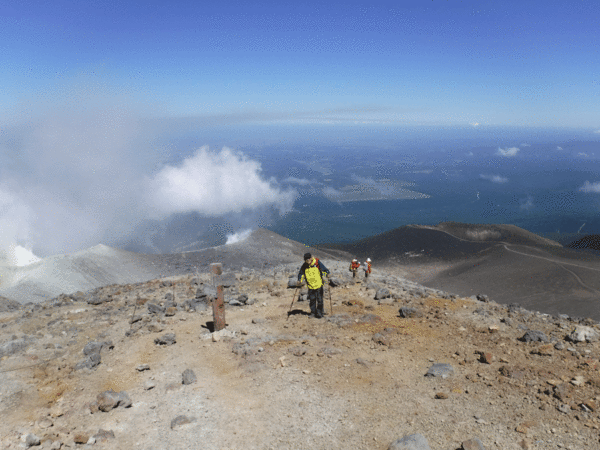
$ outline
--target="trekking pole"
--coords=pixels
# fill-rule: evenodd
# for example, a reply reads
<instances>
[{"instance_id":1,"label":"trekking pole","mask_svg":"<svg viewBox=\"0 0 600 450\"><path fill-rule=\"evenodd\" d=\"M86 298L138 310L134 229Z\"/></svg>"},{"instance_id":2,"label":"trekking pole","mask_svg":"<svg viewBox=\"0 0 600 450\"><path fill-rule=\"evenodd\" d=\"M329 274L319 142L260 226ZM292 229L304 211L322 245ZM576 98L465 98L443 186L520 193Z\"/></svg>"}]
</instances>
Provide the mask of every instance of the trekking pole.
<instances>
[{"instance_id":1,"label":"trekking pole","mask_svg":"<svg viewBox=\"0 0 600 450\"><path fill-rule=\"evenodd\" d=\"M294 293L291 305L290 304L290 308L288 312L286 320L288 320L292 309L296 294L299 288L300 287L297 287Z\"/></svg>"},{"instance_id":2,"label":"trekking pole","mask_svg":"<svg viewBox=\"0 0 600 450\"><path fill-rule=\"evenodd\" d=\"M329 290L330 306L331 315L333 315L332 303L331 294L331 283L329 286L328 292Z\"/></svg>"}]
</instances>

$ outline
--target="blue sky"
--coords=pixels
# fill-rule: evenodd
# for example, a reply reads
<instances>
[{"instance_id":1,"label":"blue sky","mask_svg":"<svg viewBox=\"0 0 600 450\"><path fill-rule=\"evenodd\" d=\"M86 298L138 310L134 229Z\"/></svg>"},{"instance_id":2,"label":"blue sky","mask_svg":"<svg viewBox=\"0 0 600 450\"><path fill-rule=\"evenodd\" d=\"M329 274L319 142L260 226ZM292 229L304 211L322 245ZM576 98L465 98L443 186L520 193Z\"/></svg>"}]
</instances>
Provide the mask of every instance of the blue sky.
<instances>
[{"instance_id":1,"label":"blue sky","mask_svg":"<svg viewBox=\"0 0 600 450\"><path fill-rule=\"evenodd\" d=\"M548 127L575 127L595 131L600 129L600 26L600 4L592 0L554 1L466 1L326 2L210 2L184 1L162 2L110 1L96 2L7 0L0 10L0 111L21 111L42 102L65 101L72 88L107 91L136 105L139 110L154 116L199 117L225 123L332 124L437 125L464 126L468 124Z\"/></svg>"},{"instance_id":2,"label":"blue sky","mask_svg":"<svg viewBox=\"0 0 600 450\"><path fill-rule=\"evenodd\" d=\"M594 202L600 191L596 155L600 132L600 76L599 31L600 3L590 0L556 1L509 1L313 2L180 2L4 0L0 8L0 262L19 245L44 256L73 251L101 243L114 246L134 236L147 242L158 226L191 213L211 219L222 217L249 228L292 209L302 190L288 181L293 160L311 158L316 168L337 158L341 149L369 147L369 159L379 150L393 159L402 152L423 153L435 150L446 152L446 158L468 159L475 155L473 164L483 164L482 146L495 155L502 148L517 166L524 160L562 158L566 165L586 159L588 172L570 188L583 191ZM483 167L472 172L477 182L508 190L516 178L496 167ZM524 202L538 202L530 192L523 192ZM588 142L571 148L569 141ZM567 153L547 150L564 146Z\"/></svg>"}]
</instances>

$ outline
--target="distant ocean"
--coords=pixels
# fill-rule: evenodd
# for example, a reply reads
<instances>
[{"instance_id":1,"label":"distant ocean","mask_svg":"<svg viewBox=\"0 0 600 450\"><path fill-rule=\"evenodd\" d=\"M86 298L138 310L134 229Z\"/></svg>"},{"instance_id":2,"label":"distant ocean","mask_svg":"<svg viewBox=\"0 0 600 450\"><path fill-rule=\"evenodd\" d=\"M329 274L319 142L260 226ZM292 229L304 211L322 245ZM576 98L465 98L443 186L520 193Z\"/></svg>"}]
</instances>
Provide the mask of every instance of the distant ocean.
<instances>
[{"instance_id":1,"label":"distant ocean","mask_svg":"<svg viewBox=\"0 0 600 450\"><path fill-rule=\"evenodd\" d=\"M563 194L547 192L538 196L534 205L528 206L526 200L509 193L489 195L480 191L478 200L476 190L467 193L451 192L434 194L431 198L410 200L388 200L334 203L323 197L311 196L300 198L296 203L294 210L268 228L275 232L291 239L311 245L323 243L347 243L410 224L433 225L447 221L493 224L506 223L515 225L565 244L585 234L600 233L600 219L597 213L586 204L584 194L568 194L568 209Z\"/></svg>"}]
</instances>

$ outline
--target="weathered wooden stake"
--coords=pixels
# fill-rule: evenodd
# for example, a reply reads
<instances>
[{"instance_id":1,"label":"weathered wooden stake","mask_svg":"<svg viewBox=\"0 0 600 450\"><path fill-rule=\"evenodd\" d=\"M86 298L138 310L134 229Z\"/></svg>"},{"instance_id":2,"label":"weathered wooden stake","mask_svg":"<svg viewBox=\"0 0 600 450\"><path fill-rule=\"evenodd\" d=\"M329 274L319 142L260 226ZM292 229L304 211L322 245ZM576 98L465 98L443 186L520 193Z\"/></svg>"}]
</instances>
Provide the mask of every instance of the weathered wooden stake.
<instances>
[{"instance_id":1,"label":"weathered wooden stake","mask_svg":"<svg viewBox=\"0 0 600 450\"><path fill-rule=\"evenodd\" d=\"M210 266L213 274L213 278L217 291L217 298L213 302L213 317L214 331L219 331L225 328L226 323L225 320L225 315L224 298L222 280L222 263L212 263Z\"/></svg>"}]
</instances>

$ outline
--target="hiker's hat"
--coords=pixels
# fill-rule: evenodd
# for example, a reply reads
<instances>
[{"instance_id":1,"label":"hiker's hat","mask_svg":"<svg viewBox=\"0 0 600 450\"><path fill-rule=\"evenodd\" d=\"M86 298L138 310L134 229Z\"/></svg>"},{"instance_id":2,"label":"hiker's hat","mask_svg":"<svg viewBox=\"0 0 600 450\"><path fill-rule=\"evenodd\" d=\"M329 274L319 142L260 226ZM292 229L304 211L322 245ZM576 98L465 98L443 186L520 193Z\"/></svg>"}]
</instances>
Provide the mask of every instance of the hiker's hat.
<instances>
[{"instance_id":1,"label":"hiker's hat","mask_svg":"<svg viewBox=\"0 0 600 450\"><path fill-rule=\"evenodd\" d=\"M368 257L366 261L368 262L371 262L371 259L369 258Z\"/></svg>"},{"instance_id":2,"label":"hiker's hat","mask_svg":"<svg viewBox=\"0 0 600 450\"><path fill-rule=\"evenodd\" d=\"M354 260L353 258L353 261L357 261L356 257Z\"/></svg>"},{"instance_id":3,"label":"hiker's hat","mask_svg":"<svg viewBox=\"0 0 600 450\"><path fill-rule=\"evenodd\" d=\"M312 258L312 257L311 253L305 253L304 256L304 260Z\"/></svg>"}]
</instances>

